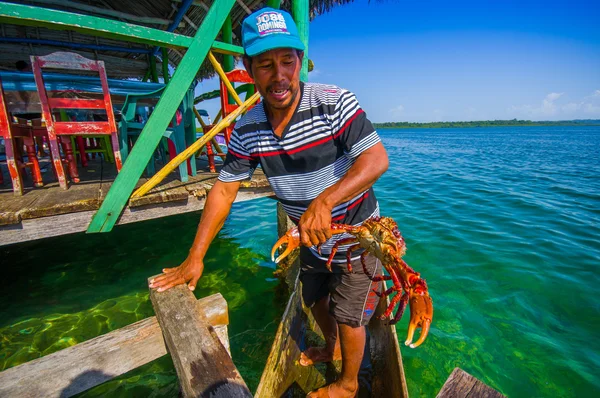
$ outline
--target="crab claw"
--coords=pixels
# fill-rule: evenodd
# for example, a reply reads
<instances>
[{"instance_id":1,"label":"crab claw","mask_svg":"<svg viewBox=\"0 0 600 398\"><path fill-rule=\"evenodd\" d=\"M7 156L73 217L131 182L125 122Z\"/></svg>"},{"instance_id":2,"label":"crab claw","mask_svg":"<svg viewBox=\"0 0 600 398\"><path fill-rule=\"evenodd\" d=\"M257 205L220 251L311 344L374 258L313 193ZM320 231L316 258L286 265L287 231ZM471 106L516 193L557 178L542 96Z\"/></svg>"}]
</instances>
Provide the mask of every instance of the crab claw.
<instances>
[{"instance_id":1,"label":"crab claw","mask_svg":"<svg viewBox=\"0 0 600 398\"><path fill-rule=\"evenodd\" d=\"M297 227L291 229L275 243L272 249L271 256L273 262L278 263L292 252L292 251L300 246L300 233ZM284 244L286 244L286 248L284 252L280 254L276 259L275 256L275 252Z\"/></svg>"},{"instance_id":2,"label":"crab claw","mask_svg":"<svg viewBox=\"0 0 600 398\"><path fill-rule=\"evenodd\" d=\"M433 315L433 305L432 300L427 291L427 290L416 289L412 288L410 292L410 297L409 301L410 309L410 317L407 340L405 341L405 345L415 348L422 344L428 335ZM420 327L422 328L421 334L418 340L414 343L412 343L413 337L416 329Z\"/></svg>"}]
</instances>

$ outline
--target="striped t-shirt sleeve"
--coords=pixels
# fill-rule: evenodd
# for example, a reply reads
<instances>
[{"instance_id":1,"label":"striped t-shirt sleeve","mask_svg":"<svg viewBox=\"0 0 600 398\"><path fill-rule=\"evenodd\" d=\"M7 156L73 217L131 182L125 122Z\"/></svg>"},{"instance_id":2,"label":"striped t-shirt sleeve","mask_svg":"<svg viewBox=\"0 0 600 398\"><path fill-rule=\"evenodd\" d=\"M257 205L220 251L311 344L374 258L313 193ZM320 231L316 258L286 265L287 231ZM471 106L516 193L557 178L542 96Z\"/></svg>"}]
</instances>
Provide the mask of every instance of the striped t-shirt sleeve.
<instances>
[{"instance_id":1,"label":"striped t-shirt sleeve","mask_svg":"<svg viewBox=\"0 0 600 398\"><path fill-rule=\"evenodd\" d=\"M245 147L240 139L239 135L236 130L233 130L228 148L228 152L222 168L217 179L224 182L232 182L250 179L258 164L258 161L252 158L249 152Z\"/></svg>"},{"instance_id":2,"label":"striped t-shirt sleeve","mask_svg":"<svg viewBox=\"0 0 600 398\"><path fill-rule=\"evenodd\" d=\"M365 113L360 106L354 94L346 90L343 90L336 105L333 117L333 130L337 132L336 136L343 148L347 156L351 158L356 158L364 151L378 143L380 139L372 124L367 118Z\"/></svg>"}]
</instances>

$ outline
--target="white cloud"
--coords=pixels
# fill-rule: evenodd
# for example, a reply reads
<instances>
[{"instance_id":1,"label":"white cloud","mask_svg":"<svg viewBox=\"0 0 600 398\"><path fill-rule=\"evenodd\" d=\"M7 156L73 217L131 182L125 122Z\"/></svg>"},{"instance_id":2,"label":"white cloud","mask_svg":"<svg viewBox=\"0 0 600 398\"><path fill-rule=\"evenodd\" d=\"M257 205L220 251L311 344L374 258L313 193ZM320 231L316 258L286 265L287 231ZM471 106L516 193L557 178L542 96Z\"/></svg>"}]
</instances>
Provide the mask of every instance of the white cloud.
<instances>
[{"instance_id":1,"label":"white cloud","mask_svg":"<svg viewBox=\"0 0 600 398\"><path fill-rule=\"evenodd\" d=\"M389 114L390 113L395 116L397 116L401 115L404 111L404 109L405 109L403 105L399 105L389 110Z\"/></svg>"},{"instance_id":2,"label":"white cloud","mask_svg":"<svg viewBox=\"0 0 600 398\"><path fill-rule=\"evenodd\" d=\"M309 72L309 76L314 77L321 75L323 73L320 69L316 68L313 69L313 70Z\"/></svg>"},{"instance_id":3,"label":"white cloud","mask_svg":"<svg viewBox=\"0 0 600 398\"><path fill-rule=\"evenodd\" d=\"M544 101L552 102L556 100L561 97L564 93L554 93L554 92L547 95Z\"/></svg>"},{"instance_id":4,"label":"white cloud","mask_svg":"<svg viewBox=\"0 0 600 398\"><path fill-rule=\"evenodd\" d=\"M507 110L509 117L513 117L537 120L552 120L567 119L590 118L600 118L600 90L595 90L593 94L588 96L583 97L580 101L573 101L562 104L560 103L564 93L559 93L553 92L545 96L539 105L534 105L528 104L516 106L510 106Z\"/></svg>"}]
</instances>

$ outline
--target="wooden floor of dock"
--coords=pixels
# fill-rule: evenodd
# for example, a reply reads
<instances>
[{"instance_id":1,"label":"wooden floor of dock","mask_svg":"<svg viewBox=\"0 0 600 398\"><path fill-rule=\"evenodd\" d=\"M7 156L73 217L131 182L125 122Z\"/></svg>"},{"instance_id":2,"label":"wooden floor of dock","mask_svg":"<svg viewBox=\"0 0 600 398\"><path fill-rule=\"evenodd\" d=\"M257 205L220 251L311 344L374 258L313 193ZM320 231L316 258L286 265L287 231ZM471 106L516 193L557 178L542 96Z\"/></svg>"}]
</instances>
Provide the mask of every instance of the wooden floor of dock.
<instances>
[{"instance_id":1,"label":"wooden floor of dock","mask_svg":"<svg viewBox=\"0 0 600 398\"><path fill-rule=\"evenodd\" d=\"M13 194L11 182L5 162L0 162L0 170L3 175L4 183L0 185L0 246L60 235L85 231L92 217L99 207L110 188L116 176L116 170L113 164L103 162L100 158L92 159L86 168L79 167L81 182L77 184L70 184L68 190L62 190L53 175L48 158L42 158L41 164L44 186L40 188L34 188L30 176L23 179L24 193L21 197ZM198 175L189 177L189 182L182 183L177 172L173 172L160 184L144 196L129 202L117 224L123 224L200 210L203 209L206 195L216 180L218 174L209 172L206 160L197 159ZM262 171L258 169L251 180L243 182L236 201L240 201L274 195ZM142 186L148 179L143 176L135 187ZM157 171L161 167L157 163ZM217 171L221 165L217 164Z\"/></svg>"}]
</instances>

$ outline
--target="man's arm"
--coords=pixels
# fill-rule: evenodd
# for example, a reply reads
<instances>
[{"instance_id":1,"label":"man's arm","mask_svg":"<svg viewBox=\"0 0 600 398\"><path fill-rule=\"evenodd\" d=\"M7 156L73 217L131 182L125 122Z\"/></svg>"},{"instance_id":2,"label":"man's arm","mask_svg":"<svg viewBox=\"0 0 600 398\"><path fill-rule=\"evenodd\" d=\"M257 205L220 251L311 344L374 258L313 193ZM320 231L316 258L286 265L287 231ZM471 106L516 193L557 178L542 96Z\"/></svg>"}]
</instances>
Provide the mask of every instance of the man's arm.
<instances>
[{"instance_id":1,"label":"man's arm","mask_svg":"<svg viewBox=\"0 0 600 398\"><path fill-rule=\"evenodd\" d=\"M324 242L331 237L330 229L332 209L337 205L351 199L372 186L376 181L388 168L388 158L384 145L380 142L363 152L357 157L355 162L344 176L335 184L325 190L316 198L312 202L300 219L298 225L301 235L301 243L306 246L313 246Z\"/></svg>"},{"instance_id":2,"label":"man's arm","mask_svg":"<svg viewBox=\"0 0 600 398\"><path fill-rule=\"evenodd\" d=\"M218 180L209 192L193 244L188 256L180 266L173 268L167 268L163 269L163 274L153 279L150 284L150 288L156 289L160 292L177 285L189 282L188 286L190 290L194 290L197 283L202 274L204 266L203 259L212 241L222 227L230 211L231 206L237 195L240 185L240 181L232 182L223 182Z\"/></svg>"}]
</instances>

